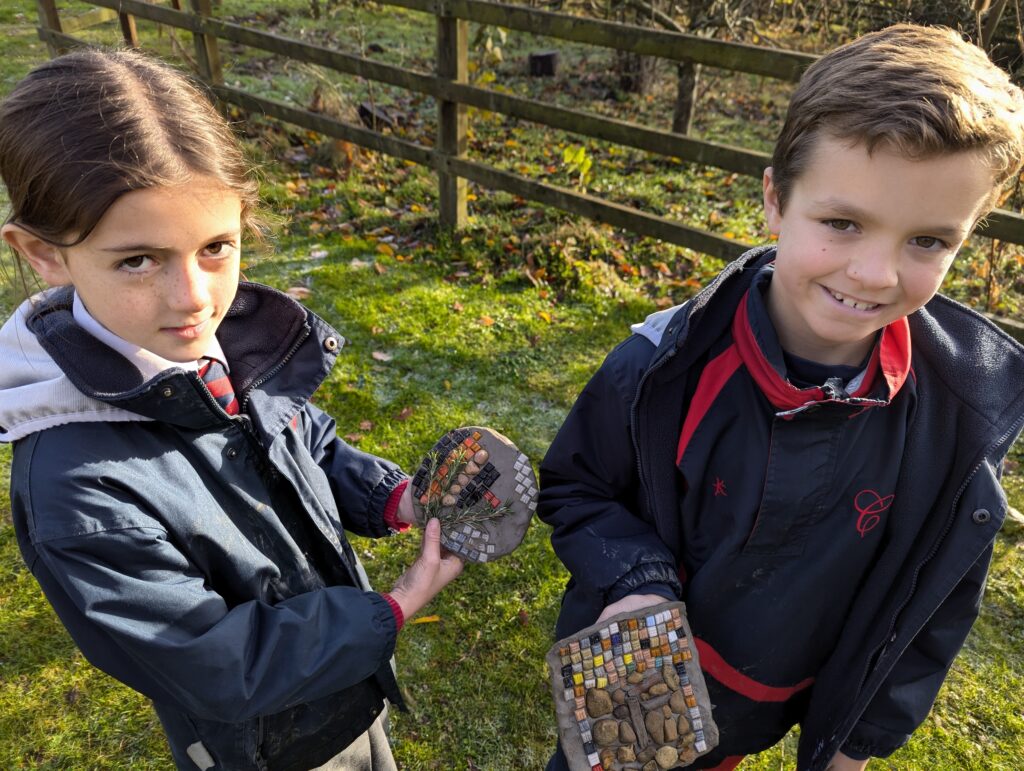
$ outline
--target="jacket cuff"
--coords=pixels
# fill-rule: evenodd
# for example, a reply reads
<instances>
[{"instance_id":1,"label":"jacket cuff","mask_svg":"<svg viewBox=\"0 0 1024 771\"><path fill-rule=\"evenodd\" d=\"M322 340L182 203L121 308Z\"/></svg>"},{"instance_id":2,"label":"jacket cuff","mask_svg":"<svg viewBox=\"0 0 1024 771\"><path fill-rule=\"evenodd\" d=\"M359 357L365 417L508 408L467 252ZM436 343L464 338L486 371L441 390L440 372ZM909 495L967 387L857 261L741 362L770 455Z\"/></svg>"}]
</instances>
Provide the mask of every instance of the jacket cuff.
<instances>
[{"instance_id":1,"label":"jacket cuff","mask_svg":"<svg viewBox=\"0 0 1024 771\"><path fill-rule=\"evenodd\" d=\"M390 534L385 518L385 513L395 491L402 482L410 479L400 469L391 468L386 470L384 476L371 493L367 508L367 514L369 534L373 537L379 537Z\"/></svg>"},{"instance_id":2,"label":"jacket cuff","mask_svg":"<svg viewBox=\"0 0 1024 771\"><path fill-rule=\"evenodd\" d=\"M392 531L396 533L404 532L410 528L410 523L404 522L398 519L397 515L400 501L403 494L409 483L409 479L405 479L397 485L391 493L384 508L383 519L386 526Z\"/></svg>"},{"instance_id":3,"label":"jacket cuff","mask_svg":"<svg viewBox=\"0 0 1024 771\"><path fill-rule=\"evenodd\" d=\"M898 733L883 729L864 720L860 720L856 725L840 749L843 753L856 760L861 760L871 757L887 757L905 744L910 738L909 734Z\"/></svg>"},{"instance_id":4,"label":"jacket cuff","mask_svg":"<svg viewBox=\"0 0 1024 771\"><path fill-rule=\"evenodd\" d=\"M396 632L401 630L404 625L405 620L403 611L399 605L389 593L381 593L382 596L388 604L395 618L396 626Z\"/></svg>"},{"instance_id":5,"label":"jacket cuff","mask_svg":"<svg viewBox=\"0 0 1024 771\"><path fill-rule=\"evenodd\" d=\"M606 606L630 594L645 593L658 594L670 601L675 601L680 598L682 588L673 566L668 563L658 562L652 562L643 564L635 568L622 577L606 592L605 601Z\"/></svg>"}]
</instances>

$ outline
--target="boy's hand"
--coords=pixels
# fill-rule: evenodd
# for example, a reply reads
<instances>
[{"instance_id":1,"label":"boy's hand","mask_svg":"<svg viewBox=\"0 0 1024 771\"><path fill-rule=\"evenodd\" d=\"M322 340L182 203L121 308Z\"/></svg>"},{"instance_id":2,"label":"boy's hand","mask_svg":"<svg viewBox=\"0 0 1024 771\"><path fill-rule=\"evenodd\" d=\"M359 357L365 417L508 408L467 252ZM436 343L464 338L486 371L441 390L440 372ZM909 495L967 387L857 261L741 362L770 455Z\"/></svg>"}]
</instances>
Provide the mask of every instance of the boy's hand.
<instances>
[{"instance_id":1,"label":"boy's hand","mask_svg":"<svg viewBox=\"0 0 1024 771\"><path fill-rule=\"evenodd\" d=\"M837 752L828 766L826 771L860 771L867 766L869 760L855 760L847 756L841 752Z\"/></svg>"},{"instance_id":2,"label":"boy's hand","mask_svg":"<svg viewBox=\"0 0 1024 771\"><path fill-rule=\"evenodd\" d=\"M666 602L665 598L659 595L651 594L630 594L607 606L602 612L595 623L599 623L609 617L619 613L630 612L661 603Z\"/></svg>"},{"instance_id":3,"label":"boy's hand","mask_svg":"<svg viewBox=\"0 0 1024 771\"><path fill-rule=\"evenodd\" d=\"M398 604L405 618L409 619L422 608L462 571L463 563L458 557L440 548L440 522L436 519L430 519L424 530L420 556L398 579L390 595Z\"/></svg>"},{"instance_id":4,"label":"boy's hand","mask_svg":"<svg viewBox=\"0 0 1024 771\"><path fill-rule=\"evenodd\" d=\"M416 524L416 515L413 507L412 494L412 483L410 482L405 488L399 500L398 508L396 514L397 520L411 525Z\"/></svg>"}]
</instances>

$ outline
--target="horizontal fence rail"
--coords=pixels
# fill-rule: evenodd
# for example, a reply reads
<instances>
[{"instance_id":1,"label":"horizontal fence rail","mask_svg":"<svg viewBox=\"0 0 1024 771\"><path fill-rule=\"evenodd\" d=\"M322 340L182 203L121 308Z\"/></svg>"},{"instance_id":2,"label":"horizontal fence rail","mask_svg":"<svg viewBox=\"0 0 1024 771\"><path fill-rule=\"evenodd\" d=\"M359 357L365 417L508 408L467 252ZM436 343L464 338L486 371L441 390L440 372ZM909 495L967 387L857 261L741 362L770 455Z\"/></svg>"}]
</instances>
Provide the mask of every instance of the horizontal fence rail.
<instances>
[{"instance_id":1,"label":"horizontal fence rail","mask_svg":"<svg viewBox=\"0 0 1024 771\"><path fill-rule=\"evenodd\" d=\"M53 50L85 44L67 33L106 21L136 17L188 31L194 36L200 72L219 98L242 108L433 168L440 175L442 224L459 227L465 219L465 180L725 259L741 254L749 245L682 223L472 161L465 157L465 107L474 107L628 147L759 178L770 157L765 153L699 139L470 85L458 73L458 52L447 76L411 70L214 18L210 15L209 0L190 0L191 10L164 7L139 0L91 0L99 8L65 20L58 18L54 3L40 1L40 36ZM382 0L387 4L438 16L439 61L451 55L450 47L460 44L465 58L465 21L472 21L561 39L791 81L818 57L812 55L740 44L480 0ZM216 42L220 39L430 96L439 101L441 116L437 147L428 147L225 85L221 77ZM980 235L1024 245L1024 216L998 209L976 230ZM450 46L439 42L448 32Z\"/></svg>"}]
</instances>

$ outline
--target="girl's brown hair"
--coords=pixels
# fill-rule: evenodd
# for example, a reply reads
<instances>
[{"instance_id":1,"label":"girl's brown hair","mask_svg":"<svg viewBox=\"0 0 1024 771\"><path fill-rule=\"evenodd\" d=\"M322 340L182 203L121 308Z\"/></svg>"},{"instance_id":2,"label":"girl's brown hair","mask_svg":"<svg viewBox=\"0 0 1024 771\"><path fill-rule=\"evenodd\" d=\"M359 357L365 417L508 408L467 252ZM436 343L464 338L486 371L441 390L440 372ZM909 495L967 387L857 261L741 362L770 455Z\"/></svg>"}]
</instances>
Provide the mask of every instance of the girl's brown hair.
<instances>
[{"instance_id":1,"label":"girl's brown hair","mask_svg":"<svg viewBox=\"0 0 1024 771\"><path fill-rule=\"evenodd\" d=\"M0 105L0 177L7 188L11 209L8 220L59 246L70 246L86 238L112 204L124 193L142 188L185 184L199 176L211 178L242 198L242 227L257 237L262 230L258 215L258 186L241 149L226 120L215 109L206 94L182 73L139 52L128 50L104 51L92 49L73 52L42 64L29 73Z\"/></svg>"},{"instance_id":2,"label":"girl's brown hair","mask_svg":"<svg viewBox=\"0 0 1024 771\"><path fill-rule=\"evenodd\" d=\"M1005 183L1019 172L1024 154L1024 96L1004 72L991 62L984 52L947 28L900 24L861 37L823 56L805 72L793 96L772 157L773 183L783 208L793 184L804 170L820 133L855 144L863 143L869 153L881 147L913 160L975 150L984 153L994 172L993 204Z\"/></svg>"}]
</instances>

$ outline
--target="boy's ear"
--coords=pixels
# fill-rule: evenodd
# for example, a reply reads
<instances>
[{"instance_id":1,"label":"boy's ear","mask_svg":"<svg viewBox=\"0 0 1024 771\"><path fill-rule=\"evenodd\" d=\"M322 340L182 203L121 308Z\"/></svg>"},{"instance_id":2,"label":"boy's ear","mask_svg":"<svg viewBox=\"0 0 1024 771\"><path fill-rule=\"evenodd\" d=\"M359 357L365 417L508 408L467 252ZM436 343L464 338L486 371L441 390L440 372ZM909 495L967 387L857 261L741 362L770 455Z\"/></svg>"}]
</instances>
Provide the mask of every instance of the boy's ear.
<instances>
[{"instance_id":1,"label":"boy's ear","mask_svg":"<svg viewBox=\"0 0 1024 771\"><path fill-rule=\"evenodd\" d=\"M768 167L764 170L762 183L763 185L763 200L765 219L770 233L777 235L779 234L781 227L782 214L777 192L773 182L773 167Z\"/></svg>"},{"instance_id":2,"label":"boy's ear","mask_svg":"<svg viewBox=\"0 0 1024 771\"><path fill-rule=\"evenodd\" d=\"M58 248L15 223L7 223L0 230L0 236L27 261L36 273L50 286L71 284L71 278L66 268L63 257Z\"/></svg>"}]
</instances>

